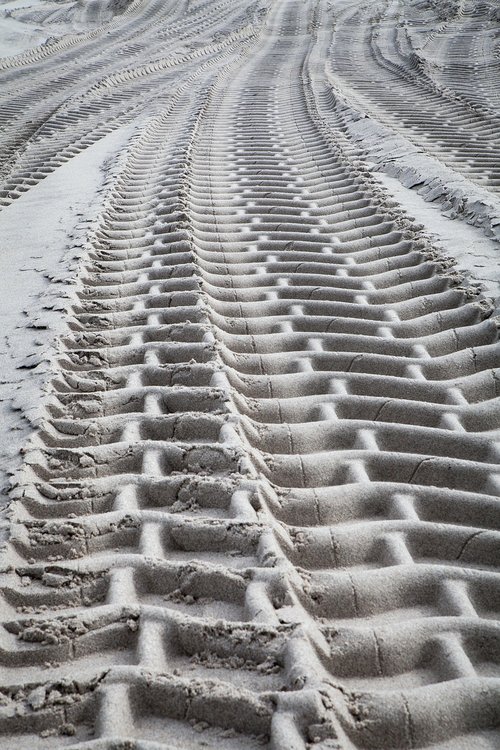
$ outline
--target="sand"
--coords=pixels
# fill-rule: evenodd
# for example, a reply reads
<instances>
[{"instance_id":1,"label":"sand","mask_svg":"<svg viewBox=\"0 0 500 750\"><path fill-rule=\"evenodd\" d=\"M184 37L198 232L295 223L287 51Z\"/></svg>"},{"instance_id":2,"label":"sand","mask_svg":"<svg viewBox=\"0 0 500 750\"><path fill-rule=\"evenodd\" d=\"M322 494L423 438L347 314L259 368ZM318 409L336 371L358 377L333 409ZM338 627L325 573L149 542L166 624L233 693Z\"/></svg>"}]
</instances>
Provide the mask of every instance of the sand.
<instances>
[{"instance_id":1,"label":"sand","mask_svg":"<svg viewBox=\"0 0 500 750\"><path fill-rule=\"evenodd\" d=\"M53 353L51 346L56 336L66 329L66 313L73 301L72 282L77 272L89 226L98 216L104 194L105 165L130 136L130 128L123 128L110 134L77 155L0 212L2 295L0 299L0 318L2 322L2 364L0 388L2 439L0 447L0 485L4 491L9 487L8 473L21 466L22 458L20 452L32 428L45 418L41 395L51 378Z\"/></svg>"},{"instance_id":2,"label":"sand","mask_svg":"<svg viewBox=\"0 0 500 750\"><path fill-rule=\"evenodd\" d=\"M491 749L500 747L500 540L498 264L498 13L494 3L334 0L25 2L1 4L0 315L2 330L0 457L1 523L0 746L11 749L148 750L197 748L295 750Z\"/></svg>"}]
</instances>

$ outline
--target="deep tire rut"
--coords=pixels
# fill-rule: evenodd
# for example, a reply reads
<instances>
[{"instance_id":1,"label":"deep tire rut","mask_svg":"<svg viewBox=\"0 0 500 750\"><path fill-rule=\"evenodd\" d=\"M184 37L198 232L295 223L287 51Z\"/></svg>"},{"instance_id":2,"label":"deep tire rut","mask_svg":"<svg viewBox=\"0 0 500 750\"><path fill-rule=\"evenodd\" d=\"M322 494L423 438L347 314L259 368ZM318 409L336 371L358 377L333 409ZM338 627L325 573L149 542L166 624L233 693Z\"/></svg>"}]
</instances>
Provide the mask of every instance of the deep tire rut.
<instances>
[{"instance_id":1,"label":"deep tire rut","mask_svg":"<svg viewBox=\"0 0 500 750\"><path fill-rule=\"evenodd\" d=\"M188 39L203 38L205 17L231 30L189 50L167 73L165 67L108 83L123 94L109 100L109 120L98 109L76 119L79 131L53 126L27 149L3 194L6 204L43 176L37 164L57 164L63 148L78 149L97 120L104 132L146 106L136 97L144 74L149 110L117 166L99 222L89 230L86 259L76 282L66 334L58 339L43 423L30 442L13 490L12 529L2 587L5 620L1 634L0 742L4 747L156 750L162 748L415 748L453 749L500 747L499 503L499 328L490 303L453 271L411 219L381 189L346 136L342 117L329 107L329 93L319 73L323 4L285 0L246 12L241 5L191 3L179 21ZM143 43L159 9L151 3L136 33ZM113 69L111 46L89 78ZM40 52L31 81L42 75L48 51ZM70 67L79 46L69 42L62 61ZM134 23L111 27L134 40ZM90 59L98 52L91 36L85 43ZM487 168L483 177L492 187L496 177ZM23 176L25 158L35 176Z\"/></svg>"}]
</instances>

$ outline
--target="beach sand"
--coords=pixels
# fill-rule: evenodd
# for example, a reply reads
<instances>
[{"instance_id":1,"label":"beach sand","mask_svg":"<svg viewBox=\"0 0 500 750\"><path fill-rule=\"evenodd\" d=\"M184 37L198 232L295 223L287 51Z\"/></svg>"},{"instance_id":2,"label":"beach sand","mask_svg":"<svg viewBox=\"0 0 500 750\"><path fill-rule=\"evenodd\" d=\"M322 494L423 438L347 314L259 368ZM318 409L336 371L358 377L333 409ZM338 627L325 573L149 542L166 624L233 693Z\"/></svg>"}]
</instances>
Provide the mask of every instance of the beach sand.
<instances>
[{"instance_id":1,"label":"beach sand","mask_svg":"<svg viewBox=\"0 0 500 750\"><path fill-rule=\"evenodd\" d=\"M500 350L498 345L500 145L499 12L494 2L381 0L158 0L53 2L0 2L0 354L0 473L1 511L0 748L92 750L239 749L302 750L492 750L500 747Z\"/></svg>"}]
</instances>

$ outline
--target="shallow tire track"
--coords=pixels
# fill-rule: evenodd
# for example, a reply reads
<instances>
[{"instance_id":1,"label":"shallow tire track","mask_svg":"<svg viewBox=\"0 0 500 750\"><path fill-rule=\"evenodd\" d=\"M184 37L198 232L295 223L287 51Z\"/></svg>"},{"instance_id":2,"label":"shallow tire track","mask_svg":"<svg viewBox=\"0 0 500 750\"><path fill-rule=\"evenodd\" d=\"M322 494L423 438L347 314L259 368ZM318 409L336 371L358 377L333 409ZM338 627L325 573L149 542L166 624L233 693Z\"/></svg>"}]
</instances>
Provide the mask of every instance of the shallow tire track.
<instances>
[{"instance_id":1,"label":"shallow tire track","mask_svg":"<svg viewBox=\"0 0 500 750\"><path fill-rule=\"evenodd\" d=\"M332 31L325 25L331 44L324 52L323 67L334 93L329 107L342 119L343 128L369 158L383 165L384 170L398 178L407 187L417 187L424 200L440 202L445 212L483 228L489 236L497 237L498 194L498 104L491 92L498 78L496 7L488 4L434 2L411 4L402 2L358 3L348 6L341 1L324 6L331 19ZM463 63L467 56L457 55L454 48L462 49L472 37L476 41L471 47L470 63Z\"/></svg>"}]
</instances>

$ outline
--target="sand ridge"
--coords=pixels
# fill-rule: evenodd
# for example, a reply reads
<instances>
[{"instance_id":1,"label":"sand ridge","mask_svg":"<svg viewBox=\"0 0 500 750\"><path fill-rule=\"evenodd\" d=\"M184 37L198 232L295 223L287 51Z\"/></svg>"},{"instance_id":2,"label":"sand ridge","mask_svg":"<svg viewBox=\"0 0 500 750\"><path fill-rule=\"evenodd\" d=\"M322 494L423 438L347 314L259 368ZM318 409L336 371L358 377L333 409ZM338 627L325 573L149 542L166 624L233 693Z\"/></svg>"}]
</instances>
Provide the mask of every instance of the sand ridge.
<instances>
[{"instance_id":1,"label":"sand ridge","mask_svg":"<svg viewBox=\"0 0 500 750\"><path fill-rule=\"evenodd\" d=\"M309 1L160 3L135 1L108 25L7 63L3 75L11 93L2 202L7 208L77 153L127 124L131 134L108 178L99 216L88 229L63 326L52 346L52 375L40 404L43 419L23 449L23 463L12 479L11 535L3 554L0 713L0 747L140 750L211 748L453 750L499 747L499 475L498 322L478 283L460 271L374 175L369 155L352 139L324 63L350 46L335 39L356 10L362 40L366 35L367 5ZM19 89L41 94L30 116ZM402 3L383 3L380 13L415 12ZM483 182L480 172L463 167L468 183Z\"/></svg>"}]
</instances>

